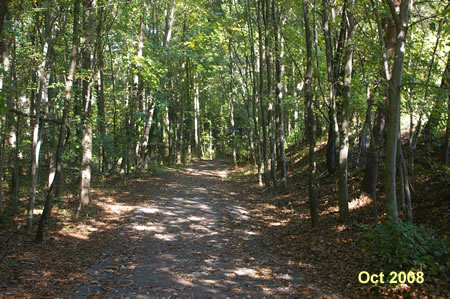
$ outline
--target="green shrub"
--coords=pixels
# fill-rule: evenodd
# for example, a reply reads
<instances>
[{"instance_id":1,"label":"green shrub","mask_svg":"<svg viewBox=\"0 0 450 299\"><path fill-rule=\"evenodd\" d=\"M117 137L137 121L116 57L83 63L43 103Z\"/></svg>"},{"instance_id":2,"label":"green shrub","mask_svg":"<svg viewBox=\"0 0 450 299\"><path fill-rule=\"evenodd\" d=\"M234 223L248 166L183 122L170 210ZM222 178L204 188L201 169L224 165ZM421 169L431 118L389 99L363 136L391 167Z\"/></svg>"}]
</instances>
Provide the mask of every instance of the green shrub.
<instances>
[{"instance_id":1,"label":"green shrub","mask_svg":"<svg viewBox=\"0 0 450 299\"><path fill-rule=\"evenodd\" d=\"M440 271L447 272L450 267L450 250L449 241L435 237L434 232L429 229L409 223L389 221L381 225L374 227L363 226L367 232L363 243L364 249L369 255L372 264L377 270L386 272L395 271L407 271L411 270L416 271L422 269L422 271L428 275L437 275Z\"/></svg>"}]
</instances>

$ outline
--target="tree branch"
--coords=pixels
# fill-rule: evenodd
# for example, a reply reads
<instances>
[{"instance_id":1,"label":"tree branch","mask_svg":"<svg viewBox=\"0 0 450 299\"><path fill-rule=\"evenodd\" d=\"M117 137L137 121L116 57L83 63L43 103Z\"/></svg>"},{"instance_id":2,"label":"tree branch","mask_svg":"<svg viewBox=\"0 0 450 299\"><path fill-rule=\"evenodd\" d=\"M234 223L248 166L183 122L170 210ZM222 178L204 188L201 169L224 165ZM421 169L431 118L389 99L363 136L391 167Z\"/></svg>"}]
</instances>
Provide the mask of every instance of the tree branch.
<instances>
[{"instance_id":1,"label":"tree branch","mask_svg":"<svg viewBox=\"0 0 450 299\"><path fill-rule=\"evenodd\" d=\"M13 108L11 108L10 107L9 112L14 113L18 115L24 116L25 117L36 118L36 116L35 115L31 115ZM61 125L63 124L63 122L59 120L44 118L45 117L40 117L40 120L47 122L50 122L55 123Z\"/></svg>"}]
</instances>

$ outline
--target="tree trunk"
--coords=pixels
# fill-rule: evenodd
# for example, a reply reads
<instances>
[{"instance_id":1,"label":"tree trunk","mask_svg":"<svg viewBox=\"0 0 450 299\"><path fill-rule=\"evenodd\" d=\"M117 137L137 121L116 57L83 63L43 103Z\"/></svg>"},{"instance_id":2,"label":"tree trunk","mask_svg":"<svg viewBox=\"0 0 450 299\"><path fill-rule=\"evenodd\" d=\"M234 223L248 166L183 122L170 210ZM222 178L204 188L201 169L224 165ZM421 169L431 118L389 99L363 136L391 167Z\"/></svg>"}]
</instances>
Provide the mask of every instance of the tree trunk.
<instances>
[{"instance_id":1,"label":"tree trunk","mask_svg":"<svg viewBox=\"0 0 450 299\"><path fill-rule=\"evenodd\" d=\"M101 171L105 173L109 168L106 150L105 147L106 134L105 125L105 106L104 83L104 78L103 69L104 65L103 52L103 42L102 38L103 24L103 7L99 7L97 15L98 22L97 26L96 39L96 46L97 64L98 70L97 97L97 101L98 127L100 138L100 143Z\"/></svg>"},{"instance_id":2,"label":"tree trunk","mask_svg":"<svg viewBox=\"0 0 450 299\"><path fill-rule=\"evenodd\" d=\"M257 102L260 96L258 92L259 89L256 68L257 70L256 59L255 46L253 18L251 14L250 5L250 1L248 0L246 2L246 11L248 16L247 20L249 29L250 55L251 74L253 89L252 87L251 102L252 100L251 107L254 135L253 133L256 146L255 152L257 157L256 157L258 173L258 180L259 186L263 186L262 165L262 156L261 147L262 147L259 130L259 120L257 108Z\"/></svg>"},{"instance_id":3,"label":"tree trunk","mask_svg":"<svg viewBox=\"0 0 450 299\"><path fill-rule=\"evenodd\" d=\"M270 123L269 123L271 128L270 130L270 134L271 156L271 165L272 179L274 186L275 191L278 191L279 187L277 176L276 161L276 141L275 139L276 129L274 117L274 113L273 104L269 102L268 117Z\"/></svg>"},{"instance_id":4,"label":"tree trunk","mask_svg":"<svg viewBox=\"0 0 450 299\"><path fill-rule=\"evenodd\" d=\"M384 176L386 199L386 206L387 216L393 220L397 220L398 216L396 194L396 162L398 134L400 126L400 113L401 85L406 44L406 38L409 16L412 6L411 0L402 0L400 7L400 14L397 13L393 0L387 0L390 8L392 17L394 20L396 28L396 40L394 61L391 78L388 83L388 117L386 129L386 152Z\"/></svg>"},{"instance_id":5,"label":"tree trunk","mask_svg":"<svg viewBox=\"0 0 450 299\"><path fill-rule=\"evenodd\" d=\"M371 139L364 177L362 184L362 189L370 195L374 202L375 224L378 224L378 211L376 197L376 185L378 181L380 156L379 147L382 145L385 129L387 110L385 110L386 97L383 105L378 105L373 128L371 132ZM383 29L376 1L371 0L373 11L376 17L378 38L380 43L383 64L382 68L386 85L391 76L388 60L388 49L386 49L385 37L383 35ZM389 47L389 52L391 52L393 45L392 41L393 31L389 23L387 27L386 37Z\"/></svg>"},{"instance_id":6,"label":"tree trunk","mask_svg":"<svg viewBox=\"0 0 450 299\"><path fill-rule=\"evenodd\" d=\"M236 139L236 130L234 118L234 105L233 96L231 93L230 98L229 106L230 112L230 123L232 134L232 157L233 167L236 168L237 168L237 158Z\"/></svg>"},{"instance_id":7,"label":"tree trunk","mask_svg":"<svg viewBox=\"0 0 450 299\"><path fill-rule=\"evenodd\" d=\"M378 181L379 170L380 156L380 150L379 148L382 144L384 135L385 127L386 115L384 105L378 105L375 117L375 122L373 127L371 131L371 136L368 154L368 158L366 163L366 167L362 184L362 189L367 193L375 200L376 198L376 185Z\"/></svg>"},{"instance_id":8,"label":"tree trunk","mask_svg":"<svg viewBox=\"0 0 450 299\"><path fill-rule=\"evenodd\" d=\"M233 79L233 68L232 45L232 39L230 38L228 43L229 57L230 84L229 99L230 122L232 137L232 159L233 167L237 169L237 159L236 138L236 129L235 125L234 106L234 95L233 88L234 90Z\"/></svg>"},{"instance_id":9,"label":"tree trunk","mask_svg":"<svg viewBox=\"0 0 450 299\"><path fill-rule=\"evenodd\" d=\"M80 8L80 0L75 0L74 4L73 19L74 17L71 57L67 79L65 85L65 94L63 114L55 157L55 178L49 188L46 198L43 212L40 219L35 241L40 243L43 239L44 231L46 223L50 217L53 202L53 198L58 185L61 184L62 162L62 157L64 146L64 142L66 137L68 124L68 118L74 78L78 54L79 40L79 30Z\"/></svg>"},{"instance_id":10,"label":"tree trunk","mask_svg":"<svg viewBox=\"0 0 450 299\"><path fill-rule=\"evenodd\" d=\"M165 48L168 44L171 38L172 34L172 30L175 19L174 17L175 13L176 4L176 0L172 0L170 7L167 8L165 23L166 21L165 28L165 35L163 43L163 47Z\"/></svg>"},{"instance_id":11,"label":"tree trunk","mask_svg":"<svg viewBox=\"0 0 450 299\"><path fill-rule=\"evenodd\" d=\"M145 31L145 27L144 16L141 16L139 29L139 33L137 45L137 51L136 68L135 72L133 76L133 97L134 101L137 105L138 112L143 112L143 105L145 98L144 86L141 77L140 79L142 68L142 63L144 43ZM140 171L143 164L143 159L145 156L145 150L143 144L146 141L140 141L136 143L135 151L137 160L137 170ZM132 124L136 129L135 134L139 134L140 126L135 125L133 120ZM146 137L144 132L144 134L144 140Z\"/></svg>"},{"instance_id":12,"label":"tree trunk","mask_svg":"<svg viewBox=\"0 0 450 299\"><path fill-rule=\"evenodd\" d=\"M259 99L261 118L261 125L263 136L263 141L262 148L263 146L264 166L264 182L266 186L270 186L269 161L269 148L267 132L267 125L266 116L265 112L266 110L264 102L264 61L265 51L263 41L262 20L261 22L262 14L262 6L261 1L257 1L258 5L257 17L258 29L259 60Z\"/></svg>"},{"instance_id":13,"label":"tree trunk","mask_svg":"<svg viewBox=\"0 0 450 299\"><path fill-rule=\"evenodd\" d=\"M41 104L47 103L49 75L48 77L49 52L52 45L52 36L51 29L52 31L51 9L46 9L45 26L45 33L42 54L43 58L38 70L39 80L39 85L38 92L36 95L35 107L34 111L35 118L33 126L32 153L31 178L31 184L30 197L28 205L27 222L29 232L32 230L33 222L34 204L35 206L37 184L39 164L40 149L42 142L41 138L42 132L40 125L40 114ZM48 1L47 3L48 7L50 4ZM38 15L36 15L37 19Z\"/></svg>"},{"instance_id":14,"label":"tree trunk","mask_svg":"<svg viewBox=\"0 0 450 299\"><path fill-rule=\"evenodd\" d=\"M280 11L275 9L275 0L272 0L272 12L274 28L275 45L276 61L275 59L276 69L276 94L279 113L280 124L279 125L280 146L281 158L281 163L282 181L283 191L287 191L288 184L287 181L286 154L285 153L285 135L284 110L283 87L282 79L284 75L284 67L282 63L284 56L284 48L283 39L281 35L280 29L278 24L282 25Z\"/></svg>"},{"instance_id":15,"label":"tree trunk","mask_svg":"<svg viewBox=\"0 0 450 299\"><path fill-rule=\"evenodd\" d=\"M144 139L142 145L139 159L138 168L136 169L140 170L144 167L144 163L146 155L148 145L150 138L150 132L152 125L153 120L153 116L155 109L155 102L151 100L150 96L147 104L147 108L148 108L147 114L148 116L144 132Z\"/></svg>"},{"instance_id":16,"label":"tree trunk","mask_svg":"<svg viewBox=\"0 0 450 299\"><path fill-rule=\"evenodd\" d=\"M83 95L84 99L83 120L82 142L81 146L82 150L82 156L80 168L81 181L80 188L80 204L77 211L77 217L78 217L83 206L87 206L90 201L91 168L92 156L92 138L91 115L91 109L93 98L93 78L88 78L83 81ZM95 24L95 16L91 9L91 8L96 6L95 0L91 3L85 3L88 5L85 8L87 16L84 32L86 34L84 47L85 51L83 54L83 68L87 70L92 70L95 63L93 59L94 54L93 43L93 35Z\"/></svg>"},{"instance_id":17,"label":"tree trunk","mask_svg":"<svg viewBox=\"0 0 450 299\"><path fill-rule=\"evenodd\" d=\"M338 181L338 196L340 219L345 221L349 218L348 195L348 162L349 140L349 105L351 97L352 66L353 46L353 41L352 41L354 21L351 9L345 9L343 13L344 16L347 20L347 45L345 50L344 83L343 93L341 126L340 131L339 154ZM350 0L349 7L353 8L354 1Z\"/></svg>"},{"instance_id":18,"label":"tree trunk","mask_svg":"<svg viewBox=\"0 0 450 299\"><path fill-rule=\"evenodd\" d=\"M336 95L335 84L336 78L334 78L333 50L332 46L331 35L331 31L328 11L329 9L329 5L328 0L322 0L323 13L322 14L322 23L325 41L326 52L327 72L329 92L329 126L328 130L327 153L327 169L330 174L335 172L336 168L336 149L338 134L338 129L336 109Z\"/></svg>"},{"instance_id":19,"label":"tree trunk","mask_svg":"<svg viewBox=\"0 0 450 299\"><path fill-rule=\"evenodd\" d=\"M183 61L181 74L182 78L181 83L182 86L180 104L180 109L179 130L178 134L179 133L177 145L178 146L177 153L177 164L181 164L182 162L182 158L184 155L184 134L183 136L184 130L184 104L185 92L186 84L185 73L187 73L186 68L186 63L184 62Z\"/></svg>"},{"instance_id":20,"label":"tree trunk","mask_svg":"<svg viewBox=\"0 0 450 299\"><path fill-rule=\"evenodd\" d=\"M200 140L200 126L199 128L200 122L200 114L199 93L199 88L198 77L197 73L194 77L194 141L195 153L197 157L201 157Z\"/></svg>"},{"instance_id":21,"label":"tree trunk","mask_svg":"<svg viewBox=\"0 0 450 299\"><path fill-rule=\"evenodd\" d=\"M437 97L430 114L429 120L425 126L424 130L424 134L431 144L433 137L433 135L439 125L441 117L441 112L445 102L445 97ZM441 35L442 19L439 21L438 34L435 44L430 64L428 71L423 100L423 103L426 104L427 102L429 91L429 85L434 66L434 63ZM447 69L450 62L450 54L448 54L447 64L446 69ZM417 131L420 132L420 126ZM444 73L445 76L445 70ZM444 80L441 81L444 82Z\"/></svg>"},{"instance_id":22,"label":"tree trunk","mask_svg":"<svg viewBox=\"0 0 450 299\"><path fill-rule=\"evenodd\" d=\"M313 58L312 49L312 37L309 18L309 1L303 1L303 15L304 21L307 56L307 69L305 75L305 95L306 113L305 117L306 121L306 129L309 148L309 196L312 224L313 228L319 225L318 202L318 191L317 172L315 156L316 150L316 140L313 107L312 80L312 62Z\"/></svg>"},{"instance_id":23,"label":"tree trunk","mask_svg":"<svg viewBox=\"0 0 450 299\"><path fill-rule=\"evenodd\" d=\"M411 198L410 185L406 163L404 158L404 154L402 149L402 145L401 138L399 138L398 143L398 165L400 182L401 192L401 204L403 211L406 220L412 223L413 219L412 210L412 203Z\"/></svg>"},{"instance_id":24,"label":"tree trunk","mask_svg":"<svg viewBox=\"0 0 450 299\"><path fill-rule=\"evenodd\" d=\"M8 13L8 6L9 0L1 0L0 3L0 40L2 40L2 42L0 42L1 44L3 41L3 28L4 20L6 16ZM3 52L0 52L0 57L4 56L3 55ZM3 50L0 44L0 51L4 51Z\"/></svg>"},{"instance_id":25,"label":"tree trunk","mask_svg":"<svg viewBox=\"0 0 450 299\"><path fill-rule=\"evenodd\" d=\"M442 84L441 84L445 91L445 96L444 96L447 101L447 111L446 132L442 141L442 150L441 148L442 161L444 165L448 166L449 146L449 137L450 115L450 94L447 89L449 85L450 79L450 54L449 56L447 64L442 80Z\"/></svg>"}]
</instances>

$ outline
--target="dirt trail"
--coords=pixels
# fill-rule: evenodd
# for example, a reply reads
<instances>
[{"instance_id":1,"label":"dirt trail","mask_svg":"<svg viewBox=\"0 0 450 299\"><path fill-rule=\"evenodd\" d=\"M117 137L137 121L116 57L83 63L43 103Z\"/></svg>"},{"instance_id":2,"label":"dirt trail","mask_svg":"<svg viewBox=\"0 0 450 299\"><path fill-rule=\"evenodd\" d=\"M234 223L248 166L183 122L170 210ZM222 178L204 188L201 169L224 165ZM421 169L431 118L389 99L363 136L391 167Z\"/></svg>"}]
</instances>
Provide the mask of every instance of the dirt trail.
<instances>
[{"instance_id":1,"label":"dirt trail","mask_svg":"<svg viewBox=\"0 0 450 299\"><path fill-rule=\"evenodd\" d=\"M261 242L262 235L252 224L249 212L236 200L238 196L231 183L223 180L229 172L224 162L210 161L202 161L193 164L183 171L167 174L163 184L156 188L152 194L147 194L148 202L136 209L128 224L121 230L115 242L103 252L103 258L88 270L87 276L90 283L76 288L72 293L73 297L101 294L108 296L139 298L170 297L192 297L196 298L219 297L270 297L277 296L316 297L321 293L306 280L297 270L292 261L285 260L279 256L274 256Z\"/></svg>"}]
</instances>

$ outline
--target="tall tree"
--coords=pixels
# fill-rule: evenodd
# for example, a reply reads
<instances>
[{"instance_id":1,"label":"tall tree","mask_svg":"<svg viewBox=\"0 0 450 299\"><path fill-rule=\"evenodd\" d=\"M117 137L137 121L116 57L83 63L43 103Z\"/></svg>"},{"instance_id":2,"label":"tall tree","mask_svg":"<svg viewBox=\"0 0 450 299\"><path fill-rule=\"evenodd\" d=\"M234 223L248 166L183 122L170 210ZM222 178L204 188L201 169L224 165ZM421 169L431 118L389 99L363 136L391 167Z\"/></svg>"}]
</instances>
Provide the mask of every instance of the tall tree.
<instances>
[{"instance_id":1,"label":"tall tree","mask_svg":"<svg viewBox=\"0 0 450 299\"><path fill-rule=\"evenodd\" d=\"M49 71L48 69L50 61L49 54L53 45L53 36L52 31L54 22L53 21L54 15L53 17L52 1L48 0L46 2L46 8L44 11L44 28L40 29L43 32L42 59L37 71L39 80L38 85L39 86L34 105L34 115L32 149L33 157L32 155L31 176L32 180L28 208L28 213L27 217L28 221L28 230L31 231L33 224L33 217L36 198L37 185L40 156L40 151L42 142L41 115L41 106L46 104L48 97ZM40 15L36 13L36 23L41 24Z\"/></svg>"},{"instance_id":2,"label":"tall tree","mask_svg":"<svg viewBox=\"0 0 450 299\"><path fill-rule=\"evenodd\" d=\"M346 220L349 216L348 199L348 163L349 141L349 109L351 94L351 90L353 63L352 59L353 55L353 32L355 20L351 9L354 5L354 0L350 0L349 2L345 1L343 16L346 21L347 40L347 44L345 48L344 69L344 85L343 89L342 114L340 122L339 143L339 162L337 179L338 177L338 198L340 215L341 219Z\"/></svg>"},{"instance_id":3,"label":"tall tree","mask_svg":"<svg viewBox=\"0 0 450 299\"><path fill-rule=\"evenodd\" d=\"M313 102L314 100L312 90L313 53L312 48L313 43L309 17L310 7L309 9L310 3L307 1L303 1L303 15L305 30L306 53L307 51L306 60L305 87L305 101L306 109L305 114L307 139L309 148L309 154L308 158L309 162L309 198L312 223L313 228L319 226L318 203L318 187L317 178L316 153L316 145L315 118L313 110Z\"/></svg>"},{"instance_id":4,"label":"tall tree","mask_svg":"<svg viewBox=\"0 0 450 299\"><path fill-rule=\"evenodd\" d=\"M82 69L91 74L83 80L82 92L83 102L83 108L82 112L83 120L82 143L81 142L82 156L80 171L81 176L80 203L77 212L77 216L79 215L83 206L88 206L90 199L92 148L92 125L91 121L92 111L92 104L94 97L94 84L95 72L94 67L95 63L94 58L94 38L95 22L96 16L92 8L96 6L96 0L84 2L85 19L84 22L84 40L82 58Z\"/></svg>"},{"instance_id":5,"label":"tall tree","mask_svg":"<svg viewBox=\"0 0 450 299\"><path fill-rule=\"evenodd\" d=\"M37 231L35 239L36 242L42 242L44 235L45 226L50 216L54 197L59 184L61 184L62 164L62 156L67 132L70 103L72 96L73 84L74 80L79 48L79 31L80 9L80 0L75 0L73 7L73 20L72 47L68 75L65 84L65 93L63 113L62 119L60 127L58 141L55 158L55 177L48 190L44 206L44 209L39 221L39 225Z\"/></svg>"},{"instance_id":6,"label":"tall tree","mask_svg":"<svg viewBox=\"0 0 450 299\"><path fill-rule=\"evenodd\" d=\"M396 195L396 163L398 138L400 123L400 114L401 86L404 60L406 48L406 38L408 27L409 16L412 8L412 0L402 0L398 5L392 0L387 0L392 18L394 21L396 33L394 59L391 78L388 82L388 116L386 131L386 152L384 176L386 199L387 216L392 219L398 219L398 215Z\"/></svg>"}]
</instances>

